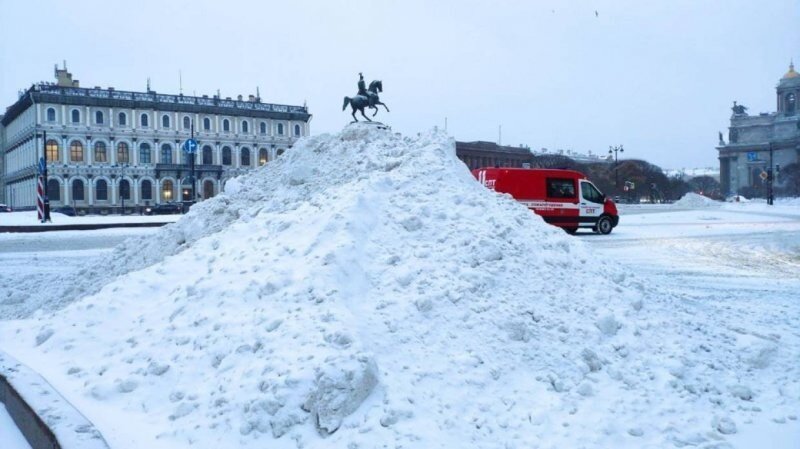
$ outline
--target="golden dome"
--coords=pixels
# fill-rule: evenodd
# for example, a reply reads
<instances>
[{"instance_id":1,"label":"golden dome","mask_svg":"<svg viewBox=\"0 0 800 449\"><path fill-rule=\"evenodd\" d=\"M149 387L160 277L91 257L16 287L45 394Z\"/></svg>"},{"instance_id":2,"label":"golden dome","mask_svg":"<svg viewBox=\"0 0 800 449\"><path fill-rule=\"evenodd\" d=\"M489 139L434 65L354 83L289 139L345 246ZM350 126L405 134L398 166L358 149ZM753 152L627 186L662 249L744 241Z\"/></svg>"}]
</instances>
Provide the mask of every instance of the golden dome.
<instances>
[{"instance_id":1,"label":"golden dome","mask_svg":"<svg viewBox=\"0 0 800 449\"><path fill-rule=\"evenodd\" d=\"M781 78L784 79L788 79L800 77L800 73L796 72L794 68L793 62L790 62L789 71Z\"/></svg>"}]
</instances>

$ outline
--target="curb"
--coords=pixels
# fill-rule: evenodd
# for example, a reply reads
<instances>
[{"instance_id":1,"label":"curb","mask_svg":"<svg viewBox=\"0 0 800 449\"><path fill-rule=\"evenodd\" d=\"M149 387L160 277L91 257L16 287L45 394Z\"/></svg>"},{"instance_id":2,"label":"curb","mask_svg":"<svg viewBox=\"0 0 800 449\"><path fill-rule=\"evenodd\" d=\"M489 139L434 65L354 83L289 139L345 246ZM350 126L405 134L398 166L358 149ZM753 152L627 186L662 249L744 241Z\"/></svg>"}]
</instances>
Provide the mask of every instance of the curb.
<instances>
[{"instance_id":1,"label":"curb","mask_svg":"<svg viewBox=\"0 0 800 449\"><path fill-rule=\"evenodd\" d=\"M119 223L97 224L84 224L62 225L36 225L14 226L0 226L0 233L24 233L43 232L56 231L79 230L92 230L114 228L129 228L152 227L160 227L173 222L153 222L151 223Z\"/></svg>"},{"instance_id":2,"label":"curb","mask_svg":"<svg viewBox=\"0 0 800 449\"><path fill-rule=\"evenodd\" d=\"M0 402L4 403L13 420L33 449L108 449L108 445L98 430L42 377L4 352L0 351Z\"/></svg>"}]
</instances>

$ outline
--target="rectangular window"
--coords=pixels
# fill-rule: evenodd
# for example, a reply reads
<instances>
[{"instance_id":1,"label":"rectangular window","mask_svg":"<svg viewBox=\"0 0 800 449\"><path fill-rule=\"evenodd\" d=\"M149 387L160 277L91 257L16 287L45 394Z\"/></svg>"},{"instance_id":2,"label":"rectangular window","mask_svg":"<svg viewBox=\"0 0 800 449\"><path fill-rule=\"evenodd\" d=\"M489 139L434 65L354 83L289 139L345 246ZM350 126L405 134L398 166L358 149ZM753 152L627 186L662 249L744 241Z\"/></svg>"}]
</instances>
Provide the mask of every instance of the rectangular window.
<instances>
[{"instance_id":1,"label":"rectangular window","mask_svg":"<svg viewBox=\"0 0 800 449\"><path fill-rule=\"evenodd\" d=\"M572 199L576 198L574 181L572 179L554 178L547 178L546 181L547 191L547 195L549 198Z\"/></svg>"}]
</instances>

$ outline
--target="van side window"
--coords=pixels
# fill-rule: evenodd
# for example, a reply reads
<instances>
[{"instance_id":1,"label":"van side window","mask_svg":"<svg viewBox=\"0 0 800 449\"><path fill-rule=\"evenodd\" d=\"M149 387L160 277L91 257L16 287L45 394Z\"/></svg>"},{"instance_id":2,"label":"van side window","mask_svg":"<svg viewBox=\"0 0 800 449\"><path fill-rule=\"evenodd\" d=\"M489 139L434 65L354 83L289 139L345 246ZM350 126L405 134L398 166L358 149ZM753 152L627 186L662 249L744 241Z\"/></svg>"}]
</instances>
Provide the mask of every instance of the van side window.
<instances>
[{"instance_id":1,"label":"van side window","mask_svg":"<svg viewBox=\"0 0 800 449\"><path fill-rule=\"evenodd\" d=\"M581 186L582 196L585 200L596 203L602 204L604 201L604 195L599 192L594 186L594 185L588 182L581 181Z\"/></svg>"},{"instance_id":2,"label":"van side window","mask_svg":"<svg viewBox=\"0 0 800 449\"><path fill-rule=\"evenodd\" d=\"M547 196L551 198L575 198L575 185L573 179L549 178L546 179L547 189Z\"/></svg>"}]
</instances>

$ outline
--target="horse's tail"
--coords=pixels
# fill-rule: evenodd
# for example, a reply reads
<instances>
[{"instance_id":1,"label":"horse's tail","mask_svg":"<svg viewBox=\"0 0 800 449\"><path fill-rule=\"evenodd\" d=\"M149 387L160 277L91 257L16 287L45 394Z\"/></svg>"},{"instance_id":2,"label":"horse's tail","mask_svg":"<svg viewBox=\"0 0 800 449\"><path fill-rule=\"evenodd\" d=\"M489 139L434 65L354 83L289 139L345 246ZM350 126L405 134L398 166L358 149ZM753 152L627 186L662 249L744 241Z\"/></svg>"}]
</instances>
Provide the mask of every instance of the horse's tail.
<instances>
[{"instance_id":1,"label":"horse's tail","mask_svg":"<svg viewBox=\"0 0 800 449\"><path fill-rule=\"evenodd\" d=\"M343 111L344 111L349 103L350 103L351 99L349 97L345 96L344 98Z\"/></svg>"}]
</instances>

